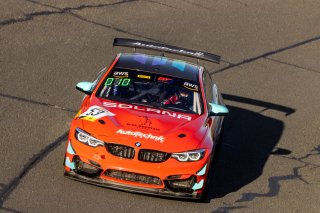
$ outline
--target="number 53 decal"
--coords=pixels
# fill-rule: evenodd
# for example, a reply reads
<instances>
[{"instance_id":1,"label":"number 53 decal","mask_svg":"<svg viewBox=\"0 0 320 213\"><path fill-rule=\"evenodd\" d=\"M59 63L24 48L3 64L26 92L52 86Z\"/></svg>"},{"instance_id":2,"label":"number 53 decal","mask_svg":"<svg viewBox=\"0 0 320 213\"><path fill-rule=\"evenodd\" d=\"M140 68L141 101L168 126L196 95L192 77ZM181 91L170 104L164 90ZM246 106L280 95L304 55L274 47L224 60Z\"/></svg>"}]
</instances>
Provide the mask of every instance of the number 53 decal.
<instances>
[{"instance_id":1,"label":"number 53 decal","mask_svg":"<svg viewBox=\"0 0 320 213\"><path fill-rule=\"evenodd\" d=\"M114 116L115 114L99 106L91 106L88 110L81 114L79 117L81 119L87 120L92 122L102 117L109 116Z\"/></svg>"}]
</instances>

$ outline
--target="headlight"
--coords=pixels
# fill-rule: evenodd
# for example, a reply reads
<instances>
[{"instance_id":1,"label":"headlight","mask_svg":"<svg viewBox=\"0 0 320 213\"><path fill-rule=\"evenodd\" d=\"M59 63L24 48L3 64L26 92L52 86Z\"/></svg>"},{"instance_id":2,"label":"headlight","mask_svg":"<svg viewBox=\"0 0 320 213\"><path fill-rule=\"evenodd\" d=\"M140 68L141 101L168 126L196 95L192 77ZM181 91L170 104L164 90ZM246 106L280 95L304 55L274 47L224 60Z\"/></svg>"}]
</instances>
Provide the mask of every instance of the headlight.
<instances>
[{"instance_id":1,"label":"headlight","mask_svg":"<svg viewBox=\"0 0 320 213\"><path fill-rule=\"evenodd\" d=\"M183 162L192 161L197 161L201 160L204 156L205 152L205 149L201 149L197 150L191 151L179 153L174 153L170 156L172 157L179 161Z\"/></svg>"},{"instance_id":2,"label":"headlight","mask_svg":"<svg viewBox=\"0 0 320 213\"><path fill-rule=\"evenodd\" d=\"M79 141L92 147L103 146L104 146L105 143L104 142L97 139L91 136L87 133L79 128L77 128L76 127L75 136L77 139Z\"/></svg>"}]
</instances>

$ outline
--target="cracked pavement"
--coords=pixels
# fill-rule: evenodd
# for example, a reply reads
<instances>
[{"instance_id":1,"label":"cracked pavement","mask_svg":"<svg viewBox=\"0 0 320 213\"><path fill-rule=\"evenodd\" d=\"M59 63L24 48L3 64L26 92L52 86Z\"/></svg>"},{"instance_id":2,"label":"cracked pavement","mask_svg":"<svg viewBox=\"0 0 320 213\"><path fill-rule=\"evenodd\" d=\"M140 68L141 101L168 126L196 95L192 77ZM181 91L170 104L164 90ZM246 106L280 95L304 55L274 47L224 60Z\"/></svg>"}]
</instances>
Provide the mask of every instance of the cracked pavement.
<instances>
[{"instance_id":1,"label":"cracked pavement","mask_svg":"<svg viewBox=\"0 0 320 213\"><path fill-rule=\"evenodd\" d=\"M318 212L320 207L320 95L320 12L320 2L316 0L301 1L239 0L172 0L91 0L64 1L60 0L13 0L0 2L0 128L1 136L0 145L0 212L103 212L107 210L114 212L205 212ZM208 199L203 203L151 197L102 188L64 179L62 166L66 136L70 122L79 107L83 94L75 90L75 84L80 81L93 80L100 69L108 65L117 52L132 50L121 48L112 48L113 37L124 37L161 42L173 45L215 53L222 56L222 63L218 65L200 62L209 69L221 90L231 113L226 120L226 133L219 157L214 164Z\"/></svg>"}]
</instances>

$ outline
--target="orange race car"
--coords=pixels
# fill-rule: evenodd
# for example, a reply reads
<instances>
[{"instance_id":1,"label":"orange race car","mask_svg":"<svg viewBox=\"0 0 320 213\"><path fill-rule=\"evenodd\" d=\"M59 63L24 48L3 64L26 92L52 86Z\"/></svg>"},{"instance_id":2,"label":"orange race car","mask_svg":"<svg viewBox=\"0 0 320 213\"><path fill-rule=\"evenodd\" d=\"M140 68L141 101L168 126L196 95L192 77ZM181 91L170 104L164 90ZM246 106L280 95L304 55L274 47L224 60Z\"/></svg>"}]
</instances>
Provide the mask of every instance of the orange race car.
<instances>
[{"instance_id":1,"label":"orange race car","mask_svg":"<svg viewBox=\"0 0 320 213\"><path fill-rule=\"evenodd\" d=\"M164 57L164 52L182 55L219 63L220 57L213 54L150 42L116 38L113 45L156 50L163 52L162 56L157 56L134 53L121 53L116 56L110 67L102 70L94 82L81 82L75 87L86 94L83 101L79 112L72 121L66 148L66 153L64 162L65 176L78 180L101 186L135 192L171 197L199 199L205 194L206 185L215 147L221 140L223 119L228 113L217 87L206 70L201 66L179 60Z\"/></svg>"}]
</instances>

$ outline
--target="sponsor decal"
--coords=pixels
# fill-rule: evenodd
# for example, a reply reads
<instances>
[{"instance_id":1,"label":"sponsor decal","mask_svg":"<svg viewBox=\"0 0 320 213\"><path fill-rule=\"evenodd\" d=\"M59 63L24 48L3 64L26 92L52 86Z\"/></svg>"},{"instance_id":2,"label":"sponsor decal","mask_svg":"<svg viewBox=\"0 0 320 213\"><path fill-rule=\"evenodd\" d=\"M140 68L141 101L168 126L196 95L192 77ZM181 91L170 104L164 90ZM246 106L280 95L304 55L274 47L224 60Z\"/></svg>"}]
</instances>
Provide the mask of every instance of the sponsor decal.
<instances>
[{"instance_id":1,"label":"sponsor decal","mask_svg":"<svg viewBox=\"0 0 320 213\"><path fill-rule=\"evenodd\" d=\"M180 114L177 113L164 110L139 106L134 105L130 104L120 104L112 102L103 102L103 106L105 107L114 108L131 109L144 112L148 112L155 113L163 115L165 115L179 119L185 119L191 121L191 116Z\"/></svg>"},{"instance_id":2,"label":"sponsor decal","mask_svg":"<svg viewBox=\"0 0 320 213\"><path fill-rule=\"evenodd\" d=\"M186 88L190 90L197 91L198 91L198 86L195 84L190 83L188 82L184 82L183 86Z\"/></svg>"},{"instance_id":3,"label":"sponsor decal","mask_svg":"<svg viewBox=\"0 0 320 213\"><path fill-rule=\"evenodd\" d=\"M165 77L158 77L158 81L166 82L171 81L173 81L173 79Z\"/></svg>"},{"instance_id":4,"label":"sponsor decal","mask_svg":"<svg viewBox=\"0 0 320 213\"><path fill-rule=\"evenodd\" d=\"M142 129L147 130L152 130L157 131L161 130L159 128L155 128L150 125L152 125L152 121L146 116L138 116L140 117L139 121L139 125L138 123L126 123L126 125Z\"/></svg>"},{"instance_id":5,"label":"sponsor decal","mask_svg":"<svg viewBox=\"0 0 320 213\"><path fill-rule=\"evenodd\" d=\"M127 72L115 71L113 74L113 76L118 78L127 77L129 76L129 73Z\"/></svg>"},{"instance_id":6,"label":"sponsor decal","mask_svg":"<svg viewBox=\"0 0 320 213\"><path fill-rule=\"evenodd\" d=\"M144 44L140 42L136 42L132 44L143 47L155 49L159 50L172 52L184 54L193 55L199 57L203 57L204 55L204 53L198 51L196 52L187 51L182 49L172 49L168 47L162 46L158 46L150 44Z\"/></svg>"},{"instance_id":7,"label":"sponsor decal","mask_svg":"<svg viewBox=\"0 0 320 213\"><path fill-rule=\"evenodd\" d=\"M114 116L115 114L101 107L97 106L91 106L86 112L82 113L79 117L81 119L87 120L93 122L96 120L106 116Z\"/></svg>"},{"instance_id":8,"label":"sponsor decal","mask_svg":"<svg viewBox=\"0 0 320 213\"><path fill-rule=\"evenodd\" d=\"M140 125L147 126L151 126L152 123L150 119L146 116L139 116L140 118Z\"/></svg>"},{"instance_id":9,"label":"sponsor decal","mask_svg":"<svg viewBox=\"0 0 320 213\"><path fill-rule=\"evenodd\" d=\"M151 76L143 75L137 75L138 78L149 79L151 79Z\"/></svg>"},{"instance_id":10,"label":"sponsor decal","mask_svg":"<svg viewBox=\"0 0 320 213\"><path fill-rule=\"evenodd\" d=\"M150 130L159 131L161 130L159 128L155 128L151 126L140 125L138 124L130 123L126 123L127 126L130 126L146 130Z\"/></svg>"},{"instance_id":11,"label":"sponsor decal","mask_svg":"<svg viewBox=\"0 0 320 213\"><path fill-rule=\"evenodd\" d=\"M165 139L163 136L157 136L153 135L150 133L145 133L147 134L137 131L133 131L127 130L127 131L120 129L116 132L116 134L129 135L136 138L146 139L150 139L155 141L158 142L163 143Z\"/></svg>"}]
</instances>

